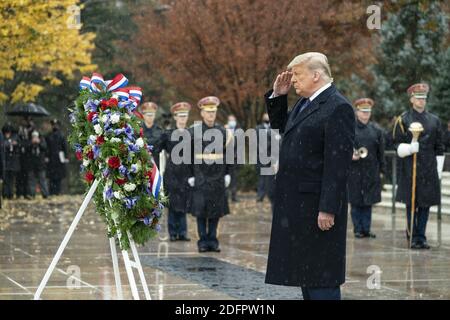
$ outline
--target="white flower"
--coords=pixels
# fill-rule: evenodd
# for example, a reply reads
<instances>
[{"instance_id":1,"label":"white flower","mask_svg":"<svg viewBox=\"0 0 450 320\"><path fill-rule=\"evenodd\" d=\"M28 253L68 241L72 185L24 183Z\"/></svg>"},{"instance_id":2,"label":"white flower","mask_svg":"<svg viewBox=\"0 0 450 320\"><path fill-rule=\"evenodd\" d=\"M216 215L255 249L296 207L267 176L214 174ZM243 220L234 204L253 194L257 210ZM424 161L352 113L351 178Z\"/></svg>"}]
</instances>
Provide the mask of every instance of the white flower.
<instances>
[{"instance_id":1,"label":"white flower","mask_svg":"<svg viewBox=\"0 0 450 320\"><path fill-rule=\"evenodd\" d=\"M101 126L99 124L95 124L97 125L94 125L94 129L97 135L101 135L103 131Z\"/></svg>"},{"instance_id":2,"label":"white flower","mask_svg":"<svg viewBox=\"0 0 450 320\"><path fill-rule=\"evenodd\" d=\"M116 113L114 113L111 117L111 123L114 124L118 123L120 120L120 114Z\"/></svg>"},{"instance_id":3,"label":"white flower","mask_svg":"<svg viewBox=\"0 0 450 320\"><path fill-rule=\"evenodd\" d=\"M90 164L90 160L88 159L83 159L83 166L86 167Z\"/></svg>"},{"instance_id":4,"label":"white flower","mask_svg":"<svg viewBox=\"0 0 450 320\"><path fill-rule=\"evenodd\" d=\"M106 114L101 117L101 121L104 123L107 122L108 118L108 115Z\"/></svg>"},{"instance_id":5,"label":"white flower","mask_svg":"<svg viewBox=\"0 0 450 320\"><path fill-rule=\"evenodd\" d=\"M135 144L139 147L142 148L144 145L144 140L141 138L139 138L137 139Z\"/></svg>"},{"instance_id":6,"label":"white flower","mask_svg":"<svg viewBox=\"0 0 450 320\"><path fill-rule=\"evenodd\" d=\"M132 183L126 183L124 186L125 191L130 192L135 190L136 189L136 185Z\"/></svg>"},{"instance_id":7,"label":"white flower","mask_svg":"<svg viewBox=\"0 0 450 320\"><path fill-rule=\"evenodd\" d=\"M111 138L110 142L115 143L120 143L121 141L121 139L119 138L114 137L112 138Z\"/></svg>"},{"instance_id":8,"label":"white flower","mask_svg":"<svg viewBox=\"0 0 450 320\"><path fill-rule=\"evenodd\" d=\"M117 199L121 200L123 197L122 193L120 191L117 191L113 192L114 197Z\"/></svg>"}]
</instances>

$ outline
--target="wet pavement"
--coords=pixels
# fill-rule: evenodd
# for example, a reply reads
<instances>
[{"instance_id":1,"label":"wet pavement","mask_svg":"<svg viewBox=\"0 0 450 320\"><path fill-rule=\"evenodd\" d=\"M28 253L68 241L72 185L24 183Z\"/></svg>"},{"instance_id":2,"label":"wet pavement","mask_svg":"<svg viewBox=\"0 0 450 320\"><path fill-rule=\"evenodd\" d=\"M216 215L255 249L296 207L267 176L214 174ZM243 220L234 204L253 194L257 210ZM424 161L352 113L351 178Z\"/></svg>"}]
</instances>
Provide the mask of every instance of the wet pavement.
<instances>
[{"instance_id":1,"label":"wet pavement","mask_svg":"<svg viewBox=\"0 0 450 320\"><path fill-rule=\"evenodd\" d=\"M196 245L197 236L193 217L189 217L189 231L192 242L169 242L165 232L144 247L138 248L152 299L301 299L300 288L274 286L264 284L271 220L270 206L268 202L256 203L254 194L243 194L241 202L231 204L232 214L221 219L219 239L221 244L222 253L198 253ZM445 216L439 224L435 214L431 214L427 234L432 250L418 251L408 250L405 238L405 216L401 211L394 215L382 208L375 208L372 231L377 234L377 239L354 239L349 222L347 252L347 282L342 288L343 299L450 299L450 217ZM82 201L82 196L61 196L47 200L18 200L5 202L0 214L0 299L31 299L48 266ZM109 244L103 222L96 214L93 205L90 205L68 245L42 295L42 299L116 299L116 293ZM131 299L131 294L121 256L119 260L124 298Z\"/></svg>"}]
</instances>

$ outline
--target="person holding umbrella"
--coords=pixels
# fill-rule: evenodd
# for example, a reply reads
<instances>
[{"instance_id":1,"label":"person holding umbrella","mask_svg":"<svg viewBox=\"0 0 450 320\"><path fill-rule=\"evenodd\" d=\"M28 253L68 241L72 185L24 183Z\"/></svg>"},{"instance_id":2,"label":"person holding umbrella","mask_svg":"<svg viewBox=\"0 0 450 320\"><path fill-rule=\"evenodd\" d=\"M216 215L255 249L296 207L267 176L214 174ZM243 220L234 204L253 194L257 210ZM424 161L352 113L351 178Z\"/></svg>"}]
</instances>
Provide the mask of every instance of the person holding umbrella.
<instances>
[{"instance_id":1,"label":"person holding umbrella","mask_svg":"<svg viewBox=\"0 0 450 320\"><path fill-rule=\"evenodd\" d=\"M29 188L28 174L31 163L29 161L30 155L26 153L26 146L30 143L31 133L36 129L31 117L45 117L51 114L42 106L32 103L27 103L25 104L18 104L14 106L12 110L5 113L10 116L15 116L24 117L23 123L19 128L18 137L19 135L20 149L19 158L21 170L19 170L16 180L16 193L17 197L23 196L27 199L31 199L28 192Z\"/></svg>"}]
</instances>

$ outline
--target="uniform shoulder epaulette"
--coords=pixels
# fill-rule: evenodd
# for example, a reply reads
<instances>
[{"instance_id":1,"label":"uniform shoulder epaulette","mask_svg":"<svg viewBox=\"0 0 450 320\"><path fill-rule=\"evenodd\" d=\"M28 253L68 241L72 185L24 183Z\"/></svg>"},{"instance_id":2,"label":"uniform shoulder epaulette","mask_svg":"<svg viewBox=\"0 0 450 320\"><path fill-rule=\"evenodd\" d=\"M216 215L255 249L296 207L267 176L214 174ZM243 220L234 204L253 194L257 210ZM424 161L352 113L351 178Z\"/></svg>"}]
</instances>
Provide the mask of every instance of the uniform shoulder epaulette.
<instances>
[{"instance_id":1,"label":"uniform shoulder epaulette","mask_svg":"<svg viewBox=\"0 0 450 320\"><path fill-rule=\"evenodd\" d=\"M395 134L397 125L399 125L401 130L404 135L405 131L402 120L402 117L408 112L406 111L399 116L397 118L394 124L393 131L393 137L395 140Z\"/></svg>"}]
</instances>

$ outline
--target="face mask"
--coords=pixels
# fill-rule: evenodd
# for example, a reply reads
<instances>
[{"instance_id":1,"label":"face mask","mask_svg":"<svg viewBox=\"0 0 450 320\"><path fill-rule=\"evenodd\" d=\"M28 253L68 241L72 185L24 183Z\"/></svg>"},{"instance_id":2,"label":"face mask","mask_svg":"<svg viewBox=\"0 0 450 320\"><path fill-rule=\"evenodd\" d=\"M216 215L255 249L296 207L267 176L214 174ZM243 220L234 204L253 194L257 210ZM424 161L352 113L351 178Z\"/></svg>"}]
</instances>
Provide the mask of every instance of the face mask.
<instances>
[{"instance_id":1,"label":"face mask","mask_svg":"<svg viewBox=\"0 0 450 320\"><path fill-rule=\"evenodd\" d=\"M232 121L234 120L228 122L229 129L230 128L235 128L236 126L236 121Z\"/></svg>"}]
</instances>

